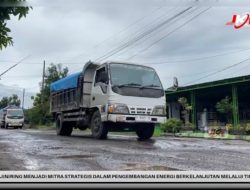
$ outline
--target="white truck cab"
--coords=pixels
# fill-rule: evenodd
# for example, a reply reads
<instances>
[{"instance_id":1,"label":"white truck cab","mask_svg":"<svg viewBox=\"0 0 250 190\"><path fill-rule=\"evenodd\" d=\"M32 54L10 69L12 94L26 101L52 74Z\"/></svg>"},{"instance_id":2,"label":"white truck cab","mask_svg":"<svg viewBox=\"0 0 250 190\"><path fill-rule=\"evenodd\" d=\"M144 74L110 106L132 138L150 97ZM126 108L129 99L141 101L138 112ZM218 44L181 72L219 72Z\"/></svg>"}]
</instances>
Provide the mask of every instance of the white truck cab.
<instances>
[{"instance_id":1,"label":"white truck cab","mask_svg":"<svg viewBox=\"0 0 250 190\"><path fill-rule=\"evenodd\" d=\"M4 128L8 129L10 127L18 128L22 128L24 124L24 116L23 109L19 108L6 108L2 110L1 123L1 127Z\"/></svg>"},{"instance_id":2,"label":"white truck cab","mask_svg":"<svg viewBox=\"0 0 250 190\"><path fill-rule=\"evenodd\" d=\"M102 122L111 121L109 122L140 123L163 123L166 119L166 110L164 90L157 74L154 69L146 66L123 63L107 63L97 68L94 78L91 95L91 107L98 107L101 117Z\"/></svg>"}]
</instances>

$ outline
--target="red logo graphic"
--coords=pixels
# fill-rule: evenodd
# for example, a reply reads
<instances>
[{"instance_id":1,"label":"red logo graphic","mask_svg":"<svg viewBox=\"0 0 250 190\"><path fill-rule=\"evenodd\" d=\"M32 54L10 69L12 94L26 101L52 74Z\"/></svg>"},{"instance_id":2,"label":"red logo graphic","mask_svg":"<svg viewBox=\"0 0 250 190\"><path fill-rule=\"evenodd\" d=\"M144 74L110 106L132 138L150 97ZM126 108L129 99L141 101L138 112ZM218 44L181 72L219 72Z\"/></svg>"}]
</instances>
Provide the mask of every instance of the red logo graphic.
<instances>
[{"instance_id":1,"label":"red logo graphic","mask_svg":"<svg viewBox=\"0 0 250 190\"><path fill-rule=\"evenodd\" d=\"M226 25L234 25L235 30L236 29L239 29L243 27L244 26L249 26L250 24L250 15L249 13L245 13L243 16L239 15L233 15L232 20L232 21L226 23Z\"/></svg>"}]
</instances>

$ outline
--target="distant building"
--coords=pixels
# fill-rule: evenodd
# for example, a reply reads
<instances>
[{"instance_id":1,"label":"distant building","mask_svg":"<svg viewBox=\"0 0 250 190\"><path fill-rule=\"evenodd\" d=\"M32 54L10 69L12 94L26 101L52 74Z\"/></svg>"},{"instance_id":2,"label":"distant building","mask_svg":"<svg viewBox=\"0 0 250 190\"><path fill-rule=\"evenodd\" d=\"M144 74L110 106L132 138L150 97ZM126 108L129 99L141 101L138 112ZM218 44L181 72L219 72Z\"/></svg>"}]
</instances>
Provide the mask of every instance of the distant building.
<instances>
[{"instance_id":1,"label":"distant building","mask_svg":"<svg viewBox=\"0 0 250 190\"><path fill-rule=\"evenodd\" d=\"M250 75L244 76L233 78L215 81L199 84L182 87L178 87L176 91L166 91L167 110L168 112L167 114L168 118L178 118L183 120L182 109L181 105L178 102L178 98L182 97L186 97L192 108L189 120L197 129L204 130L204 128L215 125L224 126L228 122L224 115L217 112L215 105L219 101L227 96L231 98L233 109L231 117L233 126L236 127L240 124L245 124L250 123Z\"/></svg>"}]
</instances>

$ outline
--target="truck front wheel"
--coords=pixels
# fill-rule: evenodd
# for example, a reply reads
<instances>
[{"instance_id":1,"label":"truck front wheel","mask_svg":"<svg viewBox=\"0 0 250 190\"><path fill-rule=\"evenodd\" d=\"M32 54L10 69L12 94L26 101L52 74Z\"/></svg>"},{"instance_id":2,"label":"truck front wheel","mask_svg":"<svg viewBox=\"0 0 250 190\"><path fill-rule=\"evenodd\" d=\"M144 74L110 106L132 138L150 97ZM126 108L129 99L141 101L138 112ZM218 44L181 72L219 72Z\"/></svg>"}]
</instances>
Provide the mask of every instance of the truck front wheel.
<instances>
[{"instance_id":1,"label":"truck front wheel","mask_svg":"<svg viewBox=\"0 0 250 190\"><path fill-rule=\"evenodd\" d=\"M63 119L61 115L60 114L57 118L56 123L56 129L57 135L64 136L70 136L72 132L73 128L71 125L68 125L67 127L67 123L63 121Z\"/></svg>"},{"instance_id":2,"label":"truck front wheel","mask_svg":"<svg viewBox=\"0 0 250 190\"><path fill-rule=\"evenodd\" d=\"M139 126L138 126L136 130L136 133L139 138L139 140L145 140L150 139L153 135L155 126L153 125L155 124L143 124Z\"/></svg>"},{"instance_id":3,"label":"truck front wheel","mask_svg":"<svg viewBox=\"0 0 250 190\"><path fill-rule=\"evenodd\" d=\"M91 128L92 136L97 139L106 139L107 137L108 130L106 125L101 120L101 116L99 112L100 111L95 111L92 116L91 121Z\"/></svg>"}]
</instances>

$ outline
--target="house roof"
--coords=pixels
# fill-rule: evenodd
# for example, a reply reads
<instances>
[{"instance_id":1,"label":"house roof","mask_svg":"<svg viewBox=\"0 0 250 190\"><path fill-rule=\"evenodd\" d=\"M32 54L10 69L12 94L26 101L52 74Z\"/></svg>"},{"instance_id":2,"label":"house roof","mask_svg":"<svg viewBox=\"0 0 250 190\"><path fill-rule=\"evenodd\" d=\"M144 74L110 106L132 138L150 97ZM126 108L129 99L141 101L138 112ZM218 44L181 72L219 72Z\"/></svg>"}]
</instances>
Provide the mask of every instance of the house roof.
<instances>
[{"instance_id":1,"label":"house roof","mask_svg":"<svg viewBox=\"0 0 250 190\"><path fill-rule=\"evenodd\" d=\"M206 89L221 86L225 86L234 84L238 84L243 83L250 82L250 75L245 75L247 76L243 76L232 78L231 78L220 80L208 82L197 84L187 86L179 87L178 87L176 91L169 90L165 90L165 93L168 94L175 94L181 92L191 91L193 90Z\"/></svg>"}]
</instances>

